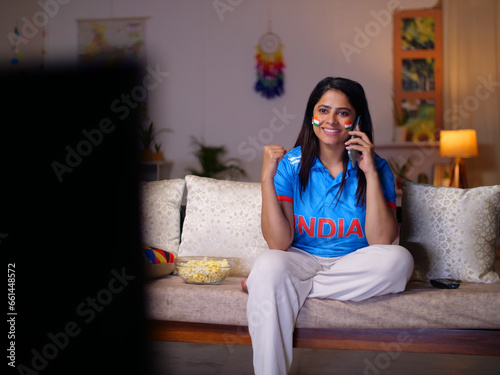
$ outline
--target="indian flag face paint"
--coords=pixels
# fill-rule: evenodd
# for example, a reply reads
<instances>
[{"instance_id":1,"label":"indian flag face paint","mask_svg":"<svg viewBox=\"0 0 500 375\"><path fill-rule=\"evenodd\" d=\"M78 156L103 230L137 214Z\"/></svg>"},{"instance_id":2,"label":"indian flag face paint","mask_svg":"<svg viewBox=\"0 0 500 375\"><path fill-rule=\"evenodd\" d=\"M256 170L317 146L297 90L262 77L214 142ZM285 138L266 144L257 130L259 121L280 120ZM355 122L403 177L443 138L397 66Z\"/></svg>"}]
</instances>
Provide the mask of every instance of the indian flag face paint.
<instances>
[{"instance_id":1,"label":"indian flag face paint","mask_svg":"<svg viewBox=\"0 0 500 375\"><path fill-rule=\"evenodd\" d=\"M318 116L314 116L313 119L312 124L317 127L319 126L320 120Z\"/></svg>"},{"instance_id":2,"label":"indian flag face paint","mask_svg":"<svg viewBox=\"0 0 500 375\"><path fill-rule=\"evenodd\" d=\"M350 121L345 121L345 130L351 130L352 128L352 122Z\"/></svg>"}]
</instances>

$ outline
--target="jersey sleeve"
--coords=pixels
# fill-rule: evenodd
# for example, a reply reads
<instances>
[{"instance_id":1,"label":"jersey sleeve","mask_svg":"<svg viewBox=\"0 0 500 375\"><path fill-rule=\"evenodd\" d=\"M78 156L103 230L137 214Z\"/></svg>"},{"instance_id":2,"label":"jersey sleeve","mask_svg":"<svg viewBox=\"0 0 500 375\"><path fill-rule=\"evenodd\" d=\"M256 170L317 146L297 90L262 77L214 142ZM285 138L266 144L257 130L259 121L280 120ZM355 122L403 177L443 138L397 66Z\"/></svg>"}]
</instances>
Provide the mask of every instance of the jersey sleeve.
<instances>
[{"instance_id":1,"label":"jersey sleeve","mask_svg":"<svg viewBox=\"0 0 500 375\"><path fill-rule=\"evenodd\" d=\"M396 210L396 192L395 188L394 175L387 161L379 157L377 164L377 169L384 197L388 205Z\"/></svg>"},{"instance_id":2,"label":"jersey sleeve","mask_svg":"<svg viewBox=\"0 0 500 375\"><path fill-rule=\"evenodd\" d=\"M288 159L285 154L285 157L279 162L276 174L274 179L275 189L277 194L278 200L282 201L293 202L294 188L294 182L293 170Z\"/></svg>"}]
</instances>

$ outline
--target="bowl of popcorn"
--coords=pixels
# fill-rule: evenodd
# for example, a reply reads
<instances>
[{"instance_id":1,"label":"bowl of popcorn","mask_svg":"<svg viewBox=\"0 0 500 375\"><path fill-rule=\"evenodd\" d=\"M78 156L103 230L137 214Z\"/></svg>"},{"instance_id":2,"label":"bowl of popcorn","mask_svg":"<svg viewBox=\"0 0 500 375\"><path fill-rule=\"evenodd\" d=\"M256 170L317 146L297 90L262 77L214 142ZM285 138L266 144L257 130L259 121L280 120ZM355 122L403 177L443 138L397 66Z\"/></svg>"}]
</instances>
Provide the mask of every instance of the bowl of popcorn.
<instances>
[{"instance_id":1,"label":"bowl of popcorn","mask_svg":"<svg viewBox=\"0 0 500 375\"><path fill-rule=\"evenodd\" d=\"M200 256L186 256L176 258L175 265L178 274L186 283L193 284L198 284L213 285L220 284L229 274L233 265L233 258Z\"/></svg>"}]
</instances>

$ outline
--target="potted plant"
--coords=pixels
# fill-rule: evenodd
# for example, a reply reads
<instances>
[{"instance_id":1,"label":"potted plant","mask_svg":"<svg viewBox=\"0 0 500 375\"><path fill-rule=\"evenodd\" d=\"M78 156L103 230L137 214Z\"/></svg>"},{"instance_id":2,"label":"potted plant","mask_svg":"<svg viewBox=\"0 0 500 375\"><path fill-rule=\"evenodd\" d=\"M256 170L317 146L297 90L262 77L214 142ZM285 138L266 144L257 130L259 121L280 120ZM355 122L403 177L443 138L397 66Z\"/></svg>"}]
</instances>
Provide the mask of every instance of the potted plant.
<instances>
[{"instance_id":1,"label":"potted plant","mask_svg":"<svg viewBox=\"0 0 500 375\"><path fill-rule=\"evenodd\" d=\"M154 138L153 133L153 123L151 122L149 126L146 128L139 127L139 134L141 143L143 148L140 152L140 157L141 161L145 162L152 161L153 157L152 155L152 151L150 148Z\"/></svg>"},{"instance_id":2,"label":"potted plant","mask_svg":"<svg viewBox=\"0 0 500 375\"><path fill-rule=\"evenodd\" d=\"M396 178L395 181L396 185L396 189L401 190L402 188L402 180L406 179L409 170L413 165L413 154L410 154L410 157L405 161L401 164L397 163L393 158L388 159L388 162Z\"/></svg>"},{"instance_id":3,"label":"potted plant","mask_svg":"<svg viewBox=\"0 0 500 375\"><path fill-rule=\"evenodd\" d=\"M201 171L191 168L187 168L187 171L191 174L202 177L209 177L219 179L229 178L230 179L237 178L241 176L246 176L246 171L239 166L239 160L235 158L231 158L224 161L219 159L228 152L224 146L206 146L203 141L198 141L196 138L192 137L192 143L195 148L194 154L198 160L202 167Z\"/></svg>"},{"instance_id":4,"label":"potted plant","mask_svg":"<svg viewBox=\"0 0 500 375\"><path fill-rule=\"evenodd\" d=\"M171 129L165 128L160 130L155 133L153 123L152 121L149 126L146 128L139 127L139 132L141 143L143 147L141 151L141 161L146 162L153 161L151 160L159 161L163 160L163 154L160 152L161 144L155 142L154 144L155 138L159 133L167 131L171 131ZM155 156L151 150L151 146L153 143L157 155Z\"/></svg>"},{"instance_id":5,"label":"potted plant","mask_svg":"<svg viewBox=\"0 0 500 375\"><path fill-rule=\"evenodd\" d=\"M163 161L163 154L160 150L161 148L161 144L155 143L154 147L155 151L153 154L153 160L156 161Z\"/></svg>"}]
</instances>

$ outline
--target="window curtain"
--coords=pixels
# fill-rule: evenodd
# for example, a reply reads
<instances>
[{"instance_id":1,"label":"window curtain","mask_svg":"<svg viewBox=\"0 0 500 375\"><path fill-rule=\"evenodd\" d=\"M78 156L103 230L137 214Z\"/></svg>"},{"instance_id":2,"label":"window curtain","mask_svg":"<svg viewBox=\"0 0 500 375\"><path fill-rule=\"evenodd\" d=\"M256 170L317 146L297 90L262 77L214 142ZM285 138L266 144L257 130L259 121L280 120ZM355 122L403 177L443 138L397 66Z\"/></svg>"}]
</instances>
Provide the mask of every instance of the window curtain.
<instances>
[{"instance_id":1,"label":"window curtain","mask_svg":"<svg viewBox=\"0 0 500 375\"><path fill-rule=\"evenodd\" d=\"M443 128L447 130L452 129L475 129L477 133L479 154L477 158L465 159L468 183L469 187L500 184L500 0L442 0L443 16Z\"/></svg>"}]
</instances>

